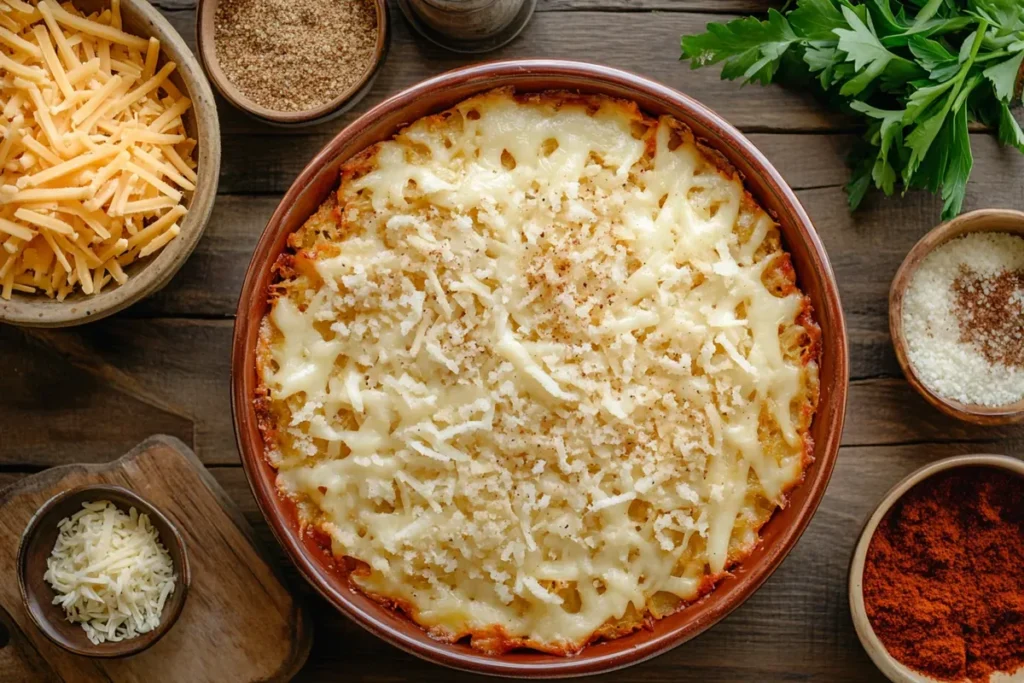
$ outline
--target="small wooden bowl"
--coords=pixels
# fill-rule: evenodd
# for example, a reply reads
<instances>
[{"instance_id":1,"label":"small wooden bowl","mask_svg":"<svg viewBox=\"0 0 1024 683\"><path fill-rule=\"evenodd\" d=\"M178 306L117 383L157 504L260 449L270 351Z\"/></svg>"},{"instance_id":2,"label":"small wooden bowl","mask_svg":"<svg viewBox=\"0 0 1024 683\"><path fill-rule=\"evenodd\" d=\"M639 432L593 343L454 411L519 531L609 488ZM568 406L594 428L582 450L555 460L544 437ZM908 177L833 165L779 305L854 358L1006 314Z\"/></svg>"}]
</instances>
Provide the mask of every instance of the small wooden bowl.
<instances>
[{"instance_id":1,"label":"small wooden bowl","mask_svg":"<svg viewBox=\"0 0 1024 683\"><path fill-rule=\"evenodd\" d=\"M170 520L143 498L124 487L98 484L79 487L58 494L45 503L32 518L22 535L17 559L19 588L26 608L32 620L48 639L71 653L90 657L113 658L137 654L155 643L170 630L183 609L191 578L189 563L183 539ZM132 507L147 515L171 557L176 578L174 589L164 606L159 627L128 640L92 644L80 624L67 621L63 608L52 603L56 593L44 578L48 560L58 535L58 524L64 519L79 511L83 502L107 500L125 511Z\"/></svg>"},{"instance_id":2,"label":"small wooden bowl","mask_svg":"<svg viewBox=\"0 0 1024 683\"><path fill-rule=\"evenodd\" d=\"M895 659L887 650L874 631L867 616L863 592L863 574L868 548L878 526L892 506L917 484L939 472L962 467L990 467L1004 470L1008 473L1024 479L1024 461L1008 456L979 454L950 457L932 463L912 473L891 489L884 497L866 523L853 553L849 570L848 587L851 616L859 639L866 652L882 673L894 683L938 683L942 682L910 668ZM1024 674L1018 672L1009 677L997 677L992 680L1024 681Z\"/></svg>"},{"instance_id":3,"label":"small wooden bowl","mask_svg":"<svg viewBox=\"0 0 1024 683\"><path fill-rule=\"evenodd\" d=\"M923 259L935 249L950 240L968 233L979 232L998 232L1014 234L1024 237L1024 212L1004 209L987 209L967 213L938 226L924 236L909 252L896 274L891 286L889 298L889 324L891 337L899 364L908 382L932 405L949 416L977 425L994 425L1014 423L1024 420L1024 399L1010 404L996 407L964 403L938 395L922 382L909 359L909 352L903 330L902 304L911 279Z\"/></svg>"},{"instance_id":4,"label":"small wooden bowl","mask_svg":"<svg viewBox=\"0 0 1024 683\"><path fill-rule=\"evenodd\" d=\"M197 141L198 180L194 191L186 194L187 215L180 222L181 233L156 254L136 261L125 268L130 278L124 285L109 287L99 294L86 295L77 289L62 302L37 294L14 293L10 301L0 300L0 322L29 327L63 327L81 324L111 315L158 291L168 284L196 247L209 220L218 188L221 151L219 122L213 94L198 62L182 38L166 19L147 0L121 0L121 12L125 31L144 38L155 37L161 42L160 64L172 60L178 66L169 79L192 100L192 108L182 117L188 134ZM75 0L74 5L86 13L110 7L110 0Z\"/></svg>"},{"instance_id":5,"label":"small wooden bowl","mask_svg":"<svg viewBox=\"0 0 1024 683\"><path fill-rule=\"evenodd\" d=\"M215 15L221 0L198 0L196 28L197 48L203 67L210 80L223 97L234 106L250 116L270 124L286 127L299 127L324 122L339 116L359 102L369 91L379 72L389 49L390 41L390 13L387 0L372 0L376 10L377 26L377 38L372 64L360 80L342 94L328 102L310 110L289 112L273 110L259 104L250 99L230 80L221 67L217 56L215 42Z\"/></svg>"}]
</instances>

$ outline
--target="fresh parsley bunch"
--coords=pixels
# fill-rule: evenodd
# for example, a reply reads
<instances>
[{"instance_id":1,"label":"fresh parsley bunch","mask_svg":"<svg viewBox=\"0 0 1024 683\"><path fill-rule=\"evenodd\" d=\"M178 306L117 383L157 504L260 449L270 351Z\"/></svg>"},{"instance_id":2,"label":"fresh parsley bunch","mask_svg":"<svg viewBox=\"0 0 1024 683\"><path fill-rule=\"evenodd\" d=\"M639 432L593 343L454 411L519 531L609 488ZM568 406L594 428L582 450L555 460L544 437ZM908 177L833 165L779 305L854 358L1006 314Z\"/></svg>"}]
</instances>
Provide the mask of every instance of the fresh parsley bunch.
<instances>
[{"instance_id":1,"label":"fresh parsley bunch","mask_svg":"<svg viewBox=\"0 0 1024 683\"><path fill-rule=\"evenodd\" d=\"M1024 133L1010 110L1020 100L1024 65L1024 0L795 0L782 11L770 10L766 20L749 17L724 23L708 23L706 33L682 38L683 59L690 59L693 69L723 62L722 77L760 83L818 84L832 105L863 117L869 122L867 132L851 154L852 178L847 187L851 208L857 208L872 183L890 196L896 189L925 188L943 197L943 220L959 214L973 163L968 124L975 120L998 129L999 141L1024 151Z\"/></svg>"}]
</instances>

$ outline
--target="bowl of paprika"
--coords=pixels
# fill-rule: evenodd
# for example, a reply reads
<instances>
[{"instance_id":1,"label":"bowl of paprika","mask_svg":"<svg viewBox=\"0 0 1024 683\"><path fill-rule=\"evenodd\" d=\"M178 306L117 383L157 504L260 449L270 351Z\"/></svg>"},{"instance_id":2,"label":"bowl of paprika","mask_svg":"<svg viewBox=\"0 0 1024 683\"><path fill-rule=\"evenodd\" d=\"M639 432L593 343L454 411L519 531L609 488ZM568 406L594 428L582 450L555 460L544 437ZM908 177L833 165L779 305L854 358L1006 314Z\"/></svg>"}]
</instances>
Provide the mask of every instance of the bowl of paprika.
<instances>
[{"instance_id":1,"label":"bowl of paprika","mask_svg":"<svg viewBox=\"0 0 1024 683\"><path fill-rule=\"evenodd\" d=\"M1024 461L1001 455L967 455L938 460L914 472L888 492L865 525L853 555L849 575L849 598L854 627L867 653L884 674L895 683L931 683L935 681L1024 681Z\"/></svg>"}]
</instances>

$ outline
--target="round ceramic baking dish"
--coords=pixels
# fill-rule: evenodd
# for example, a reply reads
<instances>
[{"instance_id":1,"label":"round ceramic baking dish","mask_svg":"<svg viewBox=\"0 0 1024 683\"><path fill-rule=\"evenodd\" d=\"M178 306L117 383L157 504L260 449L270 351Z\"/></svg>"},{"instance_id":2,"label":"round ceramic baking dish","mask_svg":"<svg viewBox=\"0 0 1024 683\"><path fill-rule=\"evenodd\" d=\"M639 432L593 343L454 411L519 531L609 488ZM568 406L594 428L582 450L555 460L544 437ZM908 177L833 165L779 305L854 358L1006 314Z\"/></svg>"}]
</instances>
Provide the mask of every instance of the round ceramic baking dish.
<instances>
[{"instance_id":1,"label":"round ceramic baking dish","mask_svg":"<svg viewBox=\"0 0 1024 683\"><path fill-rule=\"evenodd\" d=\"M834 276L819 238L791 188L751 142L719 116L687 95L634 74L592 64L553 60L518 60L483 64L452 71L413 86L378 105L342 131L304 168L272 216L257 246L243 285L234 329L232 367L232 399L236 433L244 467L257 502L276 535L306 579L334 606L374 634L413 654L455 668L496 675L523 677L565 677L613 670L651 658L698 635L734 610L772 574L795 544L815 512L827 485L836 459L844 419L849 370L846 332ZM305 221L338 184L340 164L369 145L388 138L406 123L447 108L476 93L500 86L512 86L523 92L560 88L630 99L652 115L670 114L691 127L698 138L719 151L745 178L747 189L777 218L801 286L811 300L822 331L821 400L812 428L815 459L784 510L778 511L762 529L762 544L705 598L635 634L589 646L578 656L567 658L524 650L489 657L461 643L448 644L435 641L414 623L351 588L344 576L333 569L331 559L309 535L300 535L295 505L277 493L274 471L266 461L253 403L257 383L255 349L260 321L268 310L267 291L276 257L284 250L286 237Z\"/></svg>"}]
</instances>

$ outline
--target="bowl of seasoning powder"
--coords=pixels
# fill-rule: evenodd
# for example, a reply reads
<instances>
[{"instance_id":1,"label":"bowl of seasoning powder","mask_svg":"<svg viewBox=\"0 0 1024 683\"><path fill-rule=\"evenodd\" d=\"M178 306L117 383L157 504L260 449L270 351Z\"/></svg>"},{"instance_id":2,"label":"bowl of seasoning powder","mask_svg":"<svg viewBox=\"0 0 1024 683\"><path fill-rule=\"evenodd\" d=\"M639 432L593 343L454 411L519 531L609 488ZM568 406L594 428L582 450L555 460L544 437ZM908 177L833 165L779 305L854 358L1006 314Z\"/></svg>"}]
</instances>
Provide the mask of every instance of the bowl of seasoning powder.
<instances>
[{"instance_id":1,"label":"bowl of seasoning powder","mask_svg":"<svg viewBox=\"0 0 1024 683\"><path fill-rule=\"evenodd\" d=\"M934 681L970 681L974 683L1024 681L1024 461L1000 455L967 455L940 460L918 470L894 487L884 498L866 524L854 552L849 573L849 599L854 626L867 654L890 680L899 683L930 683Z\"/></svg>"},{"instance_id":2,"label":"bowl of seasoning powder","mask_svg":"<svg viewBox=\"0 0 1024 683\"><path fill-rule=\"evenodd\" d=\"M890 291L889 324L897 358L910 384L934 406L951 416L977 424L1003 424L1024 420L1024 213L1008 210L984 210L967 213L932 230L912 248L896 275Z\"/></svg>"},{"instance_id":3,"label":"bowl of seasoning powder","mask_svg":"<svg viewBox=\"0 0 1024 683\"><path fill-rule=\"evenodd\" d=\"M260 120L280 126L298 126L319 123L339 115L353 106L369 91L386 55L390 39L387 0L200 0L198 7L197 42L202 64L211 82L231 104Z\"/></svg>"}]
</instances>

